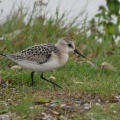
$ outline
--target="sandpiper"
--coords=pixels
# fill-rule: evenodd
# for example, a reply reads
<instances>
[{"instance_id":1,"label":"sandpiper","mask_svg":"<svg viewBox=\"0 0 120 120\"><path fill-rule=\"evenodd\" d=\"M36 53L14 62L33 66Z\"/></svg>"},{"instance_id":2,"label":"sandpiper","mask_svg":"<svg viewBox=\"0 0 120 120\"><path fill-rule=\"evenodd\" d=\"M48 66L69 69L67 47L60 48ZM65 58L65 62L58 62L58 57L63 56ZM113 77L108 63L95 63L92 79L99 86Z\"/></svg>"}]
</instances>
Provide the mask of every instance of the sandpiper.
<instances>
[{"instance_id":1,"label":"sandpiper","mask_svg":"<svg viewBox=\"0 0 120 120\"><path fill-rule=\"evenodd\" d=\"M34 73L36 72L40 73L40 78L44 80L53 84L54 88L56 87L54 86L61 88L61 86L60 86L54 82L45 78L43 75L43 73L56 69L65 65L69 57L69 52L74 52L80 56L83 56L81 57L85 58L75 47L73 39L64 37L65 38L61 38L56 44L47 43L49 44L41 44L30 47L29 47L25 49L20 52L13 54L6 54L0 53L0 55L5 57L15 62L21 66L22 67L27 69L31 71L31 83L32 87L34 85L34 81L33 76L34 78Z\"/></svg>"}]
</instances>

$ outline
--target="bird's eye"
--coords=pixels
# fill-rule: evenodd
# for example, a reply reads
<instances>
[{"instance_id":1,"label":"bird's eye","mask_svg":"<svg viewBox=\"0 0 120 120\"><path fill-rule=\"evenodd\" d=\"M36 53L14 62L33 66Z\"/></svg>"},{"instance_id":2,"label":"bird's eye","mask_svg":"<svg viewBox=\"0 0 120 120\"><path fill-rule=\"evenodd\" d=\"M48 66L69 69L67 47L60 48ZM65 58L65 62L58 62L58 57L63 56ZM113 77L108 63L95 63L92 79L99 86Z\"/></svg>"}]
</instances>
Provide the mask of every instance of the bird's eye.
<instances>
[{"instance_id":1,"label":"bird's eye","mask_svg":"<svg viewBox=\"0 0 120 120\"><path fill-rule=\"evenodd\" d=\"M72 45L70 44L68 44L68 47L72 47Z\"/></svg>"}]
</instances>

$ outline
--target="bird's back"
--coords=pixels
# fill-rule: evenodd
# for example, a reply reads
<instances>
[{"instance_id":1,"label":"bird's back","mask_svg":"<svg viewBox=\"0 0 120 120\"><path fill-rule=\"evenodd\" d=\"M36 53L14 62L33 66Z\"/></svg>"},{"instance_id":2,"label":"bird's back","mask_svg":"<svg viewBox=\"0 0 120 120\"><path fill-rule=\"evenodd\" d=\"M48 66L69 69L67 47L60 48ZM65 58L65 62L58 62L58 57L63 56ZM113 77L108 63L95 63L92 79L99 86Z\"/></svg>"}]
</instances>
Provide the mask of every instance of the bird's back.
<instances>
[{"instance_id":1,"label":"bird's back","mask_svg":"<svg viewBox=\"0 0 120 120\"><path fill-rule=\"evenodd\" d=\"M12 54L7 55L8 58L13 60L14 61L21 61L25 60L35 62L39 64L41 64L47 62L50 57L51 57L51 53L53 52L57 53L55 52L59 52L58 51L55 45L53 44L39 44L41 45L37 45L30 47L27 48L18 53Z\"/></svg>"}]
</instances>

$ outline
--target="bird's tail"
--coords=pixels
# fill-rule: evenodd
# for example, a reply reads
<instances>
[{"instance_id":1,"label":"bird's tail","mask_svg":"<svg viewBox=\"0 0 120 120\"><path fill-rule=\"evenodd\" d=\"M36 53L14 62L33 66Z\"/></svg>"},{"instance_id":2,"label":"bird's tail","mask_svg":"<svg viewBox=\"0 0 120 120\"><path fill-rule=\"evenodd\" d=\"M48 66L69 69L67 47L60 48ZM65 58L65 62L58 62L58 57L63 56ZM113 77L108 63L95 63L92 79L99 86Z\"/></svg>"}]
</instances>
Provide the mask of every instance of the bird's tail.
<instances>
[{"instance_id":1,"label":"bird's tail","mask_svg":"<svg viewBox=\"0 0 120 120\"><path fill-rule=\"evenodd\" d=\"M7 57L6 54L2 53L0 53L0 57L1 56Z\"/></svg>"}]
</instances>

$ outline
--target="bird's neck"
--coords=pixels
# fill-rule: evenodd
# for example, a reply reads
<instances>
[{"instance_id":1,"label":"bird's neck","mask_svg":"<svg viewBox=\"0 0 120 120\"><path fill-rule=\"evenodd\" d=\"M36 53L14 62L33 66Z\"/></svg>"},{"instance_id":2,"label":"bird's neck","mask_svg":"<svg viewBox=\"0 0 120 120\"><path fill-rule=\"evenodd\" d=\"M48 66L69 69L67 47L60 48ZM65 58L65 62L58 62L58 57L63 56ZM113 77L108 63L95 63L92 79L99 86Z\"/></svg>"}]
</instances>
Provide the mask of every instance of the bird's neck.
<instances>
[{"instance_id":1,"label":"bird's neck","mask_svg":"<svg viewBox=\"0 0 120 120\"><path fill-rule=\"evenodd\" d=\"M60 66L61 66L65 65L69 58L69 53L65 51L65 49L58 44L54 45L56 46L60 53L61 54L61 58L59 60Z\"/></svg>"},{"instance_id":2,"label":"bird's neck","mask_svg":"<svg viewBox=\"0 0 120 120\"><path fill-rule=\"evenodd\" d=\"M60 44L55 44L55 45L60 52L60 53L64 54L62 53L68 54L68 53L63 46L59 45Z\"/></svg>"},{"instance_id":3,"label":"bird's neck","mask_svg":"<svg viewBox=\"0 0 120 120\"><path fill-rule=\"evenodd\" d=\"M61 66L65 65L69 58L69 55L66 53L62 53L61 55L61 59L59 60L60 66Z\"/></svg>"}]
</instances>

